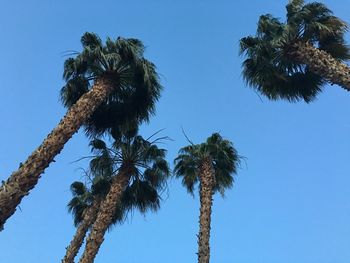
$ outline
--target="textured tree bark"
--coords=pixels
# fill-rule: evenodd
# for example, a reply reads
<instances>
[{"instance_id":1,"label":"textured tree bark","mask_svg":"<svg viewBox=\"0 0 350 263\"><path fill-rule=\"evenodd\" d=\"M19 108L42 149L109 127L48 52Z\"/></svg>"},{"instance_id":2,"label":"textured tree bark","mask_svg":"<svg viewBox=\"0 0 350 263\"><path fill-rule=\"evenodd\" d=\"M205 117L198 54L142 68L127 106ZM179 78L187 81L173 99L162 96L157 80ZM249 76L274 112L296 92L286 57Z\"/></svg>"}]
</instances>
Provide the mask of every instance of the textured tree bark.
<instances>
[{"instance_id":1,"label":"textured tree bark","mask_svg":"<svg viewBox=\"0 0 350 263\"><path fill-rule=\"evenodd\" d=\"M210 158L206 158L202 163L200 167L200 211L199 224L200 226L198 238L198 263L209 263L210 257L210 246L209 242L210 238L211 222L211 217L213 197L214 177L214 173L212 165Z\"/></svg>"},{"instance_id":2,"label":"textured tree bark","mask_svg":"<svg viewBox=\"0 0 350 263\"><path fill-rule=\"evenodd\" d=\"M307 42L295 42L291 47L287 54L297 61L309 66L310 71L322 77L331 83L337 84L346 90L350 92L350 68L347 64L342 63L331 56L331 55L324 51L316 48L311 44Z\"/></svg>"},{"instance_id":3,"label":"textured tree bark","mask_svg":"<svg viewBox=\"0 0 350 263\"><path fill-rule=\"evenodd\" d=\"M100 247L104 240L104 235L106 231L112 222L116 209L118 203L120 202L122 195L130 180L130 173L123 171L115 177L113 181L109 191L106 197L102 202L96 220L93 225L91 231L87 240L84 252L79 262L82 263L93 263L98 252Z\"/></svg>"},{"instance_id":4,"label":"textured tree bark","mask_svg":"<svg viewBox=\"0 0 350 263\"><path fill-rule=\"evenodd\" d=\"M82 222L78 225L76 232L73 239L72 240L66 250L66 254L62 261L62 263L74 263L74 259L78 253L80 248L82 245L85 237L89 229L96 219L99 209L101 203L101 199L100 198L96 198L91 207L88 208L84 214Z\"/></svg>"},{"instance_id":5,"label":"textured tree bark","mask_svg":"<svg viewBox=\"0 0 350 263\"><path fill-rule=\"evenodd\" d=\"M38 181L40 176L53 160L56 155L60 153L66 143L80 127L92 114L97 108L107 97L112 92L113 87L108 79L101 79L96 81L94 86L90 91L85 94L72 106L64 117L56 127L52 131L42 143L28 158L19 169L15 172L4 182L0 188L0 230L2 230L7 219L14 214L23 197L29 194L29 191L34 188Z\"/></svg>"}]
</instances>

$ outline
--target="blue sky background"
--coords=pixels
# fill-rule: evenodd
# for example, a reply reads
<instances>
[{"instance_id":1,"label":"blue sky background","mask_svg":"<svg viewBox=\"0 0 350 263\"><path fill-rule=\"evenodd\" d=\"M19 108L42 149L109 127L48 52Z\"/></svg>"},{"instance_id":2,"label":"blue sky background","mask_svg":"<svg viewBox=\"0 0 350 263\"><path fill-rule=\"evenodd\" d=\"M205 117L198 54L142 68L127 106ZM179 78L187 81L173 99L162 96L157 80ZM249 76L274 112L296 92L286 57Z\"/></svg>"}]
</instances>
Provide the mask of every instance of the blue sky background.
<instances>
[{"instance_id":1,"label":"blue sky background","mask_svg":"<svg viewBox=\"0 0 350 263\"><path fill-rule=\"evenodd\" d=\"M69 50L81 50L80 37L86 31L97 32L102 38L122 36L140 38L147 47L146 56L157 65L165 89L157 107L157 114L148 126L142 127L142 134L146 136L160 129L174 140L167 142L168 158L171 163L180 147L187 144L180 127L185 129L189 137L196 142L201 142L213 132L218 131L233 142L239 153L248 158L239 171L233 190L228 191L225 198L215 196L212 220L212 263L350 263L350 188L349 167L350 145L349 94L337 86L327 86L316 102L310 104L263 101L242 82L240 67L242 59L238 55L238 42L241 37L255 33L258 16L267 12L284 19L285 0L219 1L198 0L102 1L1 1L0 16L1 39L0 44L1 101L0 106L1 125L0 180L5 180L39 144L66 112L59 100L59 91L62 85L63 52ZM67 211L66 205L71 197L69 187L72 182L83 177L78 168L86 164L71 162L90 153L83 132L79 132L68 143L53 165L46 170L38 185L21 204L21 209L9 220L0 236L0 263L60 262L75 231L71 215ZM136 211L124 225L115 227L106 237L95 262L108 263L116 262L133 263L196 262L199 203L198 196L192 199L177 180L171 180L160 211L156 214L141 215ZM328 0L323 2L345 21L350 22L349 0Z\"/></svg>"}]
</instances>

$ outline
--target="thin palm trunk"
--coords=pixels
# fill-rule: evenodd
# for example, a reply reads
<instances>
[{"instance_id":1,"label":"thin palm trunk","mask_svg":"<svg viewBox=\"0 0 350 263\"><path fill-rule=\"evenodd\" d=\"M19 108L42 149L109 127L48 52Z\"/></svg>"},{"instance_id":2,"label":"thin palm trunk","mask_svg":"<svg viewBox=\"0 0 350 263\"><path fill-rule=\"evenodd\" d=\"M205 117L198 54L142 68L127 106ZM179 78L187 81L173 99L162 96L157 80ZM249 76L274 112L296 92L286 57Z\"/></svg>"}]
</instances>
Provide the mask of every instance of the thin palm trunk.
<instances>
[{"instance_id":1,"label":"thin palm trunk","mask_svg":"<svg viewBox=\"0 0 350 263\"><path fill-rule=\"evenodd\" d=\"M93 225L91 231L87 240L84 252L79 262L82 263L93 263L98 252L100 247L104 240L104 236L106 231L111 224L118 205L120 202L122 195L130 180L130 174L125 171L123 171L116 176L113 181L109 191L106 197L101 204L96 220Z\"/></svg>"},{"instance_id":2,"label":"thin palm trunk","mask_svg":"<svg viewBox=\"0 0 350 263\"><path fill-rule=\"evenodd\" d=\"M350 67L347 65L337 60L325 51L316 48L311 44L307 42L300 42L300 41L293 44L287 52L288 55L300 62L309 66L310 71L322 77L331 83L337 84L346 90L350 92Z\"/></svg>"},{"instance_id":3,"label":"thin palm trunk","mask_svg":"<svg viewBox=\"0 0 350 263\"><path fill-rule=\"evenodd\" d=\"M88 231L91 226L95 221L98 213L101 202L101 198L96 198L91 207L88 208L84 214L82 222L79 224L75 234L74 237L70 243L70 244L66 249L66 254L62 261L62 263L74 263L74 259L79 251L79 250L83 243L85 237Z\"/></svg>"},{"instance_id":4,"label":"thin palm trunk","mask_svg":"<svg viewBox=\"0 0 350 263\"><path fill-rule=\"evenodd\" d=\"M23 197L29 194L29 191L34 188L38 181L40 176L53 160L56 155L62 150L65 144L84 123L113 90L109 80L104 79L95 82L94 87L80 98L70 109L58 125L47 137L43 142L28 158L19 169L10 176L6 182L4 182L0 188L0 230L2 230L7 219L14 214Z\"/></svg>"},{"instance_id":5,"label":"thin palm trunk","mask_svg":"<svg viewBox=\"0 0 350 263\"><path fill-rule=\"evenodd\" d=\"M213 198L214 174L212 164L210 158L206 158L202 163L200 169L200 211L199 224L200 226L198 238L198 263L209 263L210 255L210 246L209 242L210 238L212 204Z\"/></svg>"}]
</instances>

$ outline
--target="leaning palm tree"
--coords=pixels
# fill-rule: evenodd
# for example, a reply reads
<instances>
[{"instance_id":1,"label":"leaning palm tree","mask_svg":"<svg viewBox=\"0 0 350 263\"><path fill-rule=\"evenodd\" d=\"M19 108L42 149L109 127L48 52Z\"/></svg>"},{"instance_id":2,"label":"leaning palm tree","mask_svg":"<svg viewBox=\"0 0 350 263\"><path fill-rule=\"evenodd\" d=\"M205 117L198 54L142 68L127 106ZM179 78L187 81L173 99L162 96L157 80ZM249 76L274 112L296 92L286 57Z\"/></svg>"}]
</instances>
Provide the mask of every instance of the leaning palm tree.
<instances>
[{"instance_id":1,"label":"leaning palm tree","mask_svg":"<svg viewBox=\"0 0 350 263\"><path fill-rule=\"evenodd\" d=\"M68 204L69 213L70 211L73 215L74 219L74 224L77 228L76 232L68 247L66 248L66 252L65 256L62 261L62 263L73 263L75 257L79 251L80 248L89 229L95 220L102 200L108 192L110 184L110 177L96 176L93 181L90 190L83 182L75 182L71 185L71 189L73 197ZM114 218L113 223L120 221L124 218L123 210L118 206L116 210Z\"/></svg>"},{"instance_id":2,"label":"leaning palm tree","mask_svg":"<svg viewBox=\"0 0 350 263\"><path fill-rule=\"evenodd\" d=\"M158 139L151 141L143 139L140 135L136 136L123 136L114 142L112 147L108 148L104 142L98 139L93 142L94 148L96 152L101 154L107 150L112 158L113 168L113 174L116 174L111 181L110 189L108 193L101 203L97 216L86 242L86 246L82 256L79 262L84 263L93 262L104 239L104 234L113 221L113 216L118 205L128 203L127 207L136 206L142 213L150 209L156 210L159 206L159 196L158 192L162 190L169 175L169 168L165 156L166 151L157 147L156 143Z\"/></svg>"},{"instance_id":3,"label":"leaning palm tree","mask_svg":"<svg viewBox=\"0 0 350 263\"><path fill-rule=\"evenodd\" d=\"M246 57L243 63L243 77L249 85L272 100L283 99L290 101L304 100L306 102L312 101L322 90L323 85L327 82L338 85L350 92L350 67L342 62L350 59L349 46L345 44L344 35L348 28L347 24L336 16L323 4L316 2L305 4L303 0L290 0L287 6L287 21L283 23L278 19L269 14L260 16L256 35L245 37L240 40L240 53Z\"/></svg>"},{"instance_id":4,"label":"leaning palm tree","mask_svg":"<svg viewBox=\"0 0 350 263\"><path fill-rule=\"evenodd\" d=\"M74 224L77 228L76 232L68 247L66 249L66 253L61 263L73 263L76 256L83 243L87 233L95 221L101 202L103 199L102 195L109 191L111 180L107 180L100 178L99 186L94 185L89 189L81 182L74 182L71 186L73 197L68 204L68 210L72 213L74 220ZM160 207L161 195L157 192L160 191L153 186L147 183L140 183L134 180L133 184L129 185L124 192L121 199L121 204L117 204L115 213L112 220L111 225L107 228L110 228L118 223L123 223L131 211L135 209L139 211L143 214L150 210L156 212Z\"/></svg>"},{"instance_id":5,"label":"leaning palm tree","mask_svg":"<svg viewBox=\"0 0 350 263\"><path fill-rule=\"evenodd\" d=\"M200 208L198 244L198 263L209 263L210 255L210 244L209 246L212 204L214 192L219 192L223 195L226 189L232 187L234 179L233 177L237 172L237 168L240 162L240 157L230 141L223 139L219 133L214 133L207 139L205 143L199 144L191 144L181 149L178 156L175 160L175 177L182 177L182 184L185 186L189 193L194 194L194 189L197 182L199 182L200 202Z\"/></svg>"},{"instance_id":6,"label":"leaning palm tree","mask_svg":"<svg viewBox=\"0 0 350 263\"><path fill-rule=\"evenodd\" d=\"M75 182L71 185L71 189L73 196L72 200L68 204L69 211L73 214L74 220L74 224L77 228L76 232L70 244L66 249L66 254L61 263L73 263L74 259L78 252L83 242L87 232L94 221L96 217L99 207L101 201L101 197L93 194L93 190L86 187L84 183L80 182Z\"/></svg>"},{"instance_id":7,"label":"leaning palm tree","mask_svg":"<svg viewBox=\"0 0 350 263\"><path fill-rule=\"evenodd\" d=\"M85 33L81 39L84 50L73 58L67 59L64 65L64 78L67 82L61 92L61 97L64 104L68 109L67 113L57 126L47 137L43 142L13 174L0 186L0 231L7 219L15 212L23 197L29 194L30 190L34 188L43 172L60 152L65 144L83 124L89 135L100 135L107 131L115 134L117 127L127 121L140 122L146 120L154 113L155 103L158 99L162 88L159 81L154 64L144 58L144 47L140 40L119 38L115 41L108 38L104 46L98 36L92 33Z\"/></svg>"}]
</instances>

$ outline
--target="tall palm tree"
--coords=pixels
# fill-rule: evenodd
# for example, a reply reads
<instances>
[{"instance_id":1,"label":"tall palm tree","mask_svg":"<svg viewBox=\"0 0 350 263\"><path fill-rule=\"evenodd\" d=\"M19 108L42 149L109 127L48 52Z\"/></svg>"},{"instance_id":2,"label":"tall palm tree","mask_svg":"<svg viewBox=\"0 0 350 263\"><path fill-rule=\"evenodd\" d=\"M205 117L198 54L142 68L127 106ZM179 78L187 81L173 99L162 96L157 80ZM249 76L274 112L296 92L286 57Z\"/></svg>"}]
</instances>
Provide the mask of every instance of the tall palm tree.
<instances>
[{"instance_id":1,"label":"tall palm tree","mask_svg":"<svg viewBox=\"0 0 350 263\"><path fill-rule=\"evenodd\" d=\"M43 172L60 152L65 144L83 124L89 135L100 135L107 131L115 134L118 126L133 119L137 122L146 121L154 113L155 103L158 99L162 88L154 64L144 58L144 47L140 40L120 38L113 40L108 38L104 45L98 36L92 33L85 33L81 39L84 51L76 54L76 57L67 59L64 65L64 78L67 82L61 91L61 97L64 105L68 108L68 112L42 143L14 173L0 186L0 231L7 219L15 212L23 197L29 194L30 190L34 188Z\"/></svg>"},{"instance_id":2,"label":"tall palm tree","mask_svg":"<svg viewBox=\"0 0 350 263\"><path fill-rule=\"evenodd\" d=\"M206 143L196 144L191 144L181 149L178 156L175 160L175 166L174 173L176 177L181 177L183 186L184 185L190 194L194 195L194 189L197 182L199 182L200 202L199 232L198 239L198 263L209 263L210 255L210 247L209 243L210 235L211 213L212 209L213 195L215 192L219 192L223 195L226 189L232 187L234 180L233 175L237 174L237 168L240 162L240 157L230 141L223 139L219 133L215 133L206 139Z\"/></svg>"},{"instance_id":3,"label":"tall palm tree","mask_svg":"<svg viewBox=\"0 0 350 263\"><path fill-rule=\"evenodd\" d=\"M323 4L316 2L305 4L303 0L290 0L287 6L287 21L283 23L278 19L269 14L260 16L256 35L245 37L240 40L240 53L246 57L243 63L243 76L248 84L272 100L285 99L292 102L302 100L309 102L316 98L317 94L321 92L323 85L327 82L338 85L350 92L350 67L342 62L350 59L349 46L345 44L344 35L348 28L347 24L337 17Z\"/></svg>"},{"instance_id":4,"label":"tall palm tree","mask_svg":"<svg viewBox=\"0 0 350 263\"><path fill-rule=\"evenodd\" d=\"M162 190L165 185L167 177L169 176L169 169L167 161L164 159L166 151L157 147L156 143L158 139L151 141L144 139L137 134L136 136L123 136L114 142L111 148L108 148L104 142L98 139L93 142L94 148L97 154L108 151L113 165L113 174L117 174L112 178L110 189L108 193L101 203L97 216L86 242L86 246L82 256L79 262L84 263L93 262L104 239L104 234L113 221L113 216L118 204L128 207L136 206L141 212L145 212L150 209L156 211L159 207L159 196L158 192Z\"/></svg>"}]
</instances>

